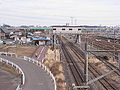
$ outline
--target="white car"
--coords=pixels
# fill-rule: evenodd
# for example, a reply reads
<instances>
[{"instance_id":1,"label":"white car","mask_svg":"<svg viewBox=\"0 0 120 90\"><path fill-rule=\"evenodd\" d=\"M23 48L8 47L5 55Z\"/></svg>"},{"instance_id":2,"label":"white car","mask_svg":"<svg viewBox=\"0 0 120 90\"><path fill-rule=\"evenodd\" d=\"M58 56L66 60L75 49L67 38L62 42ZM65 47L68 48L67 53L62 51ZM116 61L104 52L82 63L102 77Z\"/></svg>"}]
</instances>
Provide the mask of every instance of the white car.
<instances>
[{"instance_id":1,"label":"white car","mask_svg":"<svg viewBox=\"0 0 120 90\"><path fill-rule=\"evenodd\" d=\"M4 41L0 40L0 44L3 44L3 42Z\"/></svg>"}]
</instances>

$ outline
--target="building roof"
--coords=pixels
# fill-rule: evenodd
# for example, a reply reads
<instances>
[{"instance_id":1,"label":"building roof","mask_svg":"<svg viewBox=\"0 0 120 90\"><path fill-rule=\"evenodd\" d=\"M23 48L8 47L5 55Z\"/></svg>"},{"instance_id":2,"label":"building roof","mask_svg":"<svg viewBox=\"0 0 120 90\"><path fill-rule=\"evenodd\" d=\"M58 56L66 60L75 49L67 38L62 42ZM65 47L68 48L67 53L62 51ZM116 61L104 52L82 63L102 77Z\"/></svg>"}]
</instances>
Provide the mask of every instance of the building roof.
<instances>
[{"instance_id":1,"label":"building roof","mask_svg":"<svg viewBox=\"0 0 120 90\"><path fill-rule=\"evenodd\" d=\"M9 33L15 31L12 29L2 28L1 26L0 30L4 33Z\"/></svg>"},{"instance_id":2,"label":"building roof","mask_svg":"<svg viewBox=\"0 0 120 90\"><path fill-rule=\"evenodd\" d=\"M32 38L32 40L42 40L49 41L51 39L45 38Z\"/></svg>"},{"instance_id":3,"label":"building roof","mask_svg":"<svg viewBox=\"0 0 120 90\"><path fill-rule=\"evenodd\" d=\"M46 36L43 36L39 37L32 37L32 40L50 40L50 38Z\"/></svg>"}]
</instances>

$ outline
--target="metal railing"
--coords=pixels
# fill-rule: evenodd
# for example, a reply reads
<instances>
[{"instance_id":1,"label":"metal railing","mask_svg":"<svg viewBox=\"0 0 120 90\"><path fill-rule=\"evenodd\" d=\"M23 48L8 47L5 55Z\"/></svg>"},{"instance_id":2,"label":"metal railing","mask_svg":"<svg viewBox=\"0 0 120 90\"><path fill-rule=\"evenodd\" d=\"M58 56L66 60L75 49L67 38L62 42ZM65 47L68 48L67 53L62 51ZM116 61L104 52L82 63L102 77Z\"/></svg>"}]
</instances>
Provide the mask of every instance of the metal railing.
<instances>
[{"instance_id":1,"label":"metal railing","mask_svg":"<svg viewBox=\"0 0 120 90\"><path fill-rule=\"evenodd\" d=\"M45 65L38 61L32 58L24 56L24 60L34 63L38 66L39 66L43 69L49 74L53 81L54 85L54 89L57 90L56 82L55 78L51 72Z\"/></svg>"},{"instance_id":2,"label":"metal railing","mask_svg":"<svg viewBox=\"0 0 120 90\"><path fill-rule=\"evenodd\" d=\"M3 62L7 64L7 65L11 65L13 67L17 70L18 70L18 73L22 75L22 79L21 83L17 86L16 90L20 90L21 89L21 85L24 85L25 83L25 76L22 70L19 66L8 60L1 58L0 57L0 62Z\"/></svg>"},{"instance_id":3,"label":"metal railing","mask_svg":"<svg viewBox=\"0 0 120 90\"><path fill-rule=\"evenodd\" d=\"M10 56L12 57L16 57L18 56L14 53L4 52L0 52L0 55Z\"/></svg>"},{"instance_id":4,"label":"metal railing","mask_svg":"<svg viewBox=\"0 0 120 90\"><path fill-rule=\"evenodd\" d=\"M56 82L55 78L51 72L45 65L38 61L32 58L25 56L24 55L24 60L31 62L37 65L38 66L39 66L43 69L50 75L51 79L52 80L53 80L54 85L54 89L57 90ZM24 85L25 83L25 76L22 70L19 66L8 60L1 58L0 57L0 62L4 62L8 65L12 65L10 66L15 67L15 69L19 71L20 74L21 72L22 76L22 80L21 84L18 85L16 89L17 90L21 90L21 85ZM2 52L0 52L0 55L10 56L12 57L13 56L17 57L18 56L14 53ZM10 54L11 55L9 55L9 54Z\"/></svg>"}]
</instances>

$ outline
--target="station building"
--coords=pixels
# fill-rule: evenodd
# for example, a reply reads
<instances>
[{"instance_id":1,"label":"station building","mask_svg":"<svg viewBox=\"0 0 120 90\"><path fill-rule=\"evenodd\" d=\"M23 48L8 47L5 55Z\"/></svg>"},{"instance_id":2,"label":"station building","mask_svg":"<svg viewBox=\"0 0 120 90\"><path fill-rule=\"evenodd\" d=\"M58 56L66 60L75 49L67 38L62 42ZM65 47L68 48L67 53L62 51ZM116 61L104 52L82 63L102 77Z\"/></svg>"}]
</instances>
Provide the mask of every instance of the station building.
<instances>
[{"instance_id":1,"label":"station building","mask_svg":"<svg viewBox=\"0 0 120 90\"><path fill-rule=\"evenodd\" d=\"M59 33L57 34L62 33L71 33L80 34L82 29L81 28L80 26L51 26L53 29L53 33Z\"/></svg>"},{"instance_id":2,"label":"station building","mask_svg":"<svg viewBox=\"0 0 120 90\"><path fill-rule=\"evenodd\" d=\"M62 26L51 26L53 29L53 33L68 33L75 34L79 34L84 33L82 34L87 33L93 34L94 33L100 33L105 31L105 29L104 31L105 27L97 26L85 26L87 25L79 26L70 26L64 25Z\"/></svg>"}]
</instances>

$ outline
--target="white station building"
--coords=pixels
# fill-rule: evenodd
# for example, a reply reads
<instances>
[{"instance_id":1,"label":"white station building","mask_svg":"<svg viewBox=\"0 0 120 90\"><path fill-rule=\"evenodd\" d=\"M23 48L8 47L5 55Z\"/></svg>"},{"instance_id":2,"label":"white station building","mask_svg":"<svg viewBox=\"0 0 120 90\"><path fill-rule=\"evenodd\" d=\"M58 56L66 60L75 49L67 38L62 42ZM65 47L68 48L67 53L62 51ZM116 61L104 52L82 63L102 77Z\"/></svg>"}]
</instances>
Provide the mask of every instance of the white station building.
<instances>
[{"instance_id":1,"label":"white station building","mask_svg":"<svg viewBox=\"0 0 120 90\"><path fill-rule=\"evenodd\" d=\"M81 27L79 26L51 26L53 29L53 33L58 33L56 34L63 33L69 33L80 34L81 32Z\"/></svg>"}]
</instances>

